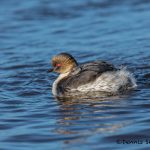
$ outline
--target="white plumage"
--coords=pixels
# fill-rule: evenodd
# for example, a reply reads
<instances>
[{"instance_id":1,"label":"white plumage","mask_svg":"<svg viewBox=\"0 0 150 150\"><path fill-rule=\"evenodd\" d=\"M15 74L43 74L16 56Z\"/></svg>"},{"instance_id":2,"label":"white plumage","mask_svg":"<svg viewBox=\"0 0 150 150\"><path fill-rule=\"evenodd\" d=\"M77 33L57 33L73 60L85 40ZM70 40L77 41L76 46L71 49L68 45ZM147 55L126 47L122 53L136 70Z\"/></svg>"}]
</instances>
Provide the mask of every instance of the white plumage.
<instances>
[{"instance_id":1,"label":"white plumage","mask_svg":"<svg viewBox=\"0 0 150 150\"><path fill-rule=\"evenodd\" d=\"M76 89L73 90L77 90L81 92L95 91L99 91L115 93L119 91L120 90L128 90L136 87L137 85L135 79L131 73L124 68L121 68L123 69L117 71L107 72L104 73L96 79L93 83L90 83L83 85L80 86Z\"/></svg>"}]
</instances>

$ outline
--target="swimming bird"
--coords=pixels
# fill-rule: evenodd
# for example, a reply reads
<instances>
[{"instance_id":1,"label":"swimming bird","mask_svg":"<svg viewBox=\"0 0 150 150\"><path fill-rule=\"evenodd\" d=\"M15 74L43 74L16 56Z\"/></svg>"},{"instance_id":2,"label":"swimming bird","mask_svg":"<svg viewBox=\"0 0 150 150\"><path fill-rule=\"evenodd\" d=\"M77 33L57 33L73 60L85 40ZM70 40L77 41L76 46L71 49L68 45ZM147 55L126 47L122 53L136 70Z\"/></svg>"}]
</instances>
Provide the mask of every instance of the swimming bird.
<instances>
[{"instance_id":1,"label":"swimming bird","mask_svg":"<svg viewBox=\"0 0 150 150\"><path fill-rule=\"evenodd\" d=\"M125 92L126 91L133 88L137 87L135 79L132 74L128 71L127 72L126 68L118 69L111 64L107 62L103 61L95 61L82 64L79 65L72 55L67 53L60 53L52 58L51 65L52 63L53 68L52 68L47 72L55 72L60 74L56 80L54 82L52 86L52 92L54 96L58 97L62 97L82 94L83 95L90 92L103 92L108 93L114 95Z\"/></svg>"}]
</instances>

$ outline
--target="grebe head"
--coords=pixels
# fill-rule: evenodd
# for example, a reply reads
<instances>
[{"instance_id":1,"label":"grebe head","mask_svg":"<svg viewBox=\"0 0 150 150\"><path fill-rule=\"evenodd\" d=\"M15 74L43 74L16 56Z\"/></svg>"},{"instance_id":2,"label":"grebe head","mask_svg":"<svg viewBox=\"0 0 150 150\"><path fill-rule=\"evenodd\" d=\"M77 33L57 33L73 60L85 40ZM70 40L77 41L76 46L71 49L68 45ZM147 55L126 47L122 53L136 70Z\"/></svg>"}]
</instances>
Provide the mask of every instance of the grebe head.
<instances>
[{"instance_id":1,"label":"grebe head","mask_svg":"<svg viewBox=\"0 0 150 150\"><path fill-rule=\"evenodd\" d=\"M69 72L75 67L78 65L76 61L73 57L73 56L67 53L61 53L53 57L51 63L53 67L53 68L48 71L49 72L56 72L61 74Z\"/></svg>"}]
</instances>

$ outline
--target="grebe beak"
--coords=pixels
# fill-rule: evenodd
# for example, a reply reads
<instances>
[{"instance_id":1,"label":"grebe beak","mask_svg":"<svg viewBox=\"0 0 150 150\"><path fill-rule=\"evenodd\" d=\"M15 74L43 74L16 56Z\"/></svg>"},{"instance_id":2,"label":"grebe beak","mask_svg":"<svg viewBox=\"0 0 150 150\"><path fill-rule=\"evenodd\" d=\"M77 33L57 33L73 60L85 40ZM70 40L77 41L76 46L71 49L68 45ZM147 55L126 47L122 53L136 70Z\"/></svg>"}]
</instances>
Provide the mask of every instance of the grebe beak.
<instances>
[{"instance_id":1,"label":"grebe beak","mask_svg":"<svg viewBox=\"0 0 150 150\"><path fill-rule=\"evenodd\" d=\"M49 73L50 73L54 71L54 68L52 68L47 71Z\"/></svg>"}]
</instances>

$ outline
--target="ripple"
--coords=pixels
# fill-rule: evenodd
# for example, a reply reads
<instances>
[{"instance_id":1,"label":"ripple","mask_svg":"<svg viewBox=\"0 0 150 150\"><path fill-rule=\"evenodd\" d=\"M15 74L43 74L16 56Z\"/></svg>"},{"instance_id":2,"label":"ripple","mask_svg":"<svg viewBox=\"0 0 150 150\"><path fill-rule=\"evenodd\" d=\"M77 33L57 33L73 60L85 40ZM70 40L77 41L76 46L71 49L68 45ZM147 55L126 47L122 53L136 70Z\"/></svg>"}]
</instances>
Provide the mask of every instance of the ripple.
<instances>
[{"instance_id":1,"label":"ripple","mask_svg":"<svg viewBox=\"0 0 150 150\"><path fill-rule=\"evenodd\" d=\"M18 94L18 96L25 97L30 97L40 95L42 93L39 91L31 90L29 91L20 91Z\"/></svg>"},{"instance_id":2,"label":"ripple","mask_svg":"<svg viewBox=\"0 0 150 150\"><path fill-rule=\"evenodd\" d=\"M12 142L18 142L25 143L23 142L28 143L46 143L56 141L60 141L67 140L68 138L68 137L53 137L53 138L48 135L36 134L21 134L23 135L18 135L14 136L9 139L5 140L5 141L9 142L7 141ZM73 136L75 137L69 137L69 141L70 140L73 140L81 137L77 136Z\"/></svg>"},{"instance_id":3,"label":"ripple","mask_svg":"<svg viewBox=\"0 0 150 150\"><path fill-rule=\"evenodd\" d=\"M144 75L144 79L145 78L149 79L150 77L150 73L148 73Z\"/></svg>"},{"instance_id":4,"label":"ripple","mask_svg":"<svg viewBox=\"0 0 150 150\"><path fill-rule=\"evenodd\" d=\"M45 19L44 20L52 17L54 19L58 18L59 19L70 19L81 16L77 14L72 11L67 11L67 9L54 8L49 5L40 4L35 7L28 8L24 9L19 9L14 12L14 16L16 19L16 17L21 21L36 20L43 19L41 20Z\"/></svg>"},{"instance_id":5,"label":"ripple","mask_svg":"<svg viewBox=\"0 0 150 150\"><path fill-rule=\"evenodd\" d=\"M11 126L8 124L0 124L0 130L5 130L13 128L11 127L13 126Z\"/></svg>"}]
</instances>

